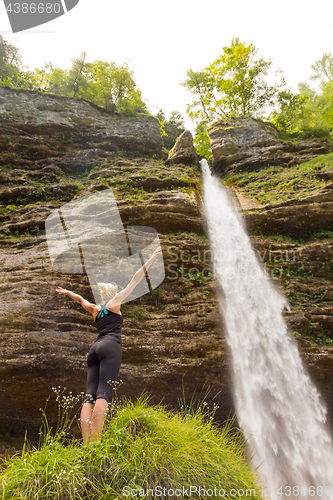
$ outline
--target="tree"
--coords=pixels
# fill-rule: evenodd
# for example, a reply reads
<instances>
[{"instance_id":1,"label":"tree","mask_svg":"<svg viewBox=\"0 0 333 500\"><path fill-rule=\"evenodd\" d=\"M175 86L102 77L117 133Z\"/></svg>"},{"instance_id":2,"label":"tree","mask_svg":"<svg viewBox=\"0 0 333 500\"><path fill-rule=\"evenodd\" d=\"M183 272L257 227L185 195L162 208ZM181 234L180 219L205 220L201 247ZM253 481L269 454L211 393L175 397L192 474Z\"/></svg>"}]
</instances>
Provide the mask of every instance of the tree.
<instances>
[{"instance_id":1,"label":"tree","mask_svg":"<svg viewBox=\"0 0 333 500\"><path fill-rule=\"evenodd\" d=\"M311 78L316 81L319 81L321 89L321 93L316 96L315 103L318 114L322 120L323 124L330 128L333 127L333 57L331 52L324 54L321 59L317 60L312 66L314 72Z\"/></svg>"},{"instance_id":2,"label":"tree","mask_svg":"<svg viewBox=\"0 0 333 500\"><path fill-rule=\"evenodd\" d=\"M207 157L211 156L206 128L216 120L247 116L258 117L263 117L276 102L279 90L284 82L271 86L265 81L271 65L271 60L256 59L257 48L252 44L246 45L237 38L233 38L230 46L223 47L221 55L201 71L188 70L186 79L182 84L194 98L187 106L187 112L189 116L196 125L196 137L194 141L198 153Z\"/></svg>"},{"instance_id":3,"label":"tree","mask_svg":"<svg viewBox=\"0 0 333 500\"><path fill-rule=\"evenodd\" d=\"M311 78L320 82L321 86L325 86L329 82L333 83L333 57L331 52L324 54L321 59L318 60L311 66L314 72Z\"/></svg>"},{"instance_id":4,"label":"tree","mask_svg":"<svg viewBox=\"0 0 333 500\"><path fill-rule=\"evenodd\" d=\"M61 69L56 66L53 66L51 62L44 65L41 69L37 68L32 72L29 71L23 74L24 82L24 88L31 90L37 90L45 92L54 92L56 89L58 94L66 95L67 91L67 83L68 75L66 71Z\"/></svg>"},{"instance_id":5,"label":"tree","mask_svg":"<svg viewBox=\"0 0 333 500\"><path fill-rule=\"evenodd\" d=\"M185 122L184 118L181 113L175 110L173 110L170 114L168 119L167 124L176 126L178 128L184 130L185 128Z\"/></svg>"},{"instance_id":6,"label":"tree","mask_svg":"<svg viewBox=\"0 0 333 500\"><path fill-rule=\"evenodd\" d=\"M327 83L322 92L318 94L305 83L299 83L299 93L294 94L289 91L284 91L280 92L278 99L279 108L272 113L270 120L283 133L300 135L304 137L324 138L329 136L331 128L333 124L333 88Z\"/></svg>"},{"instance_id":7,"label":"tree","mask_svg":"<svg viewBox=\"0 0 333 500\"><path fill-rule=\"evenodd\" d=\"M118 67L114 66L113 70L112 79L112 83L111 90L112 100L114 104L114 108L118 107L117 111L120 113L123 100L130 99L134 91L136 85L133 76L133 70L130 70L126 63Z\"/></svg>"},{"instance_id":8,"label":"tree","mask_svg":"<svg viewBox=\"0 0 333 500\"><path fill-rule=\"evenodd\" d=\"M68 72L68 76L66 80L66 87L67 93L72 94L73 97L82 97L82 93L88 88L87 72L89 65L85 62L86 56L86 52L81 52L78 58L72 60L72 65Z\"/></svg>"},{"instance_id":9,"label":"tree","mask_svg":"<svg viewBox=\"0 0 333 500\"><path fill-rule=\"evenodd\" d=\"M159 121L160 128L160 132L163 142L163 137L165 136L167 137L168 135L165 130L164 128L166 120L165 114L164 110L160 108L157 114L153 116Z\"/></svg>"},{"instance_id":10,"label":"tree","mask_svg":"<svg viewBox=\"0 0 333 500\"><path fill-rule=\"evenodd\" d=\"M22 59L18 48L12 45L8 42L0 34L0 85L5 85L10 86L21 87L23 84L23 80L21 72L22 68Z\"/></svg>"},{"instance_id":11,"label":"tree","mask_svg":"<svg viewBox=\"0 0 333 500\"><path fill-rule=\"evenodd\" d=\"M195 100L188 106L188 115L197 123L204 120L209 123L218 119L243 116L262 116L270 106L275 103L278 90L276 86L269 86L266 81L266 77L271 65L271 60L255 59L257 50L253 44L247 46L237 38L233 38L230 46L223 48L222 54L202 71L196 72L189 70L183 85L195 96Z\"/></svg>"},{"instance_id":12,"label":"tree","mask_svg":"<svg viewBox=\"0 0 333 500\"><path fill-rule=\"evenodd\" d=\"M218 97L216 100L216 108L223 114L227 116L253 116L262 115L262 111L268 106L273 104L277 91L276 87L271 87L266 83L265 78L271 65L271 60L266 61L262 59L255 60L255 55L257 50L253 44L247 46L237 38L234 38L230 47L224 47L222 55L208 67L210 73L213 79L213 84L218 93Z\"/></svg>"},{"instance_id":13,"label":"tree","mask_svg":"<svg viewBox=\"0 0 333 500\"><path fill-rule=\"evenodd\" d=\"M187 113L194 123L199 123L203 121L210 123L214 118L211 108L211 103L213 96L213 89L211 79L207 70L196 72L191 69L187 71L187 79L182 84L187 90L195 96L195 100L187 106Z\"/></svg>"},{"instance_id":14,"label":"tree","mask_svg":"<svg viewBox=\"0 0 333 500\"><path fill-rule=\"evenodd\" d=\"M166 118L165 113L163 110L164 109L159 109L158 113L155 115L154 115L158 120L161 124L161 122L165 122Z\"/></svg>"},{"instance_id":15,"label":"tree","mask_svg":"<svg viewBox=\"0 0 333 500\"><path fill-rule=\"evenodd\" d=\"M329 82L325 84L323 88L322 93L317 100L318 106L321 112L323 120L326 125L331 128L333 127L333 81L329 81Z\"/></svg>"},{"instance_id":16,"label":"tree","mask_svg":"<svg viewBox=\"0 0 333 500\"><path fill-rule=\"evenodd\" d=\"M126 63L116 67L114 62L109 63L99 60L89 64L87 75L88 85L86 90L82 93L81 97L91 101L100 106L112 112L121 112L124 107L127 113L134 109L146 112L146 106L141 97L141 93L137 88L133 76L133 72Z\"/></svg>"},{"instance_id":17,"label":"tree","mask_svg":"<svg viewBox=\"0 0 333 500\"><path fill-rule=\"evenodd\" d=\"M274 110L270 118L271 123L275 125L277 129L287 134L291 134L300 131L301 123L304 118L306 107L306 102L309 97L304 93L293 94L290 90L284 90L279 92L277 99L278 109Z\"/></svg>"},{"instance_id":18,"label":"tree","mask_svg":"<svg viewBox=\"0 0 333 500\"><path fill-rule=\"evenodd\" d=\"M209 160L213 156L211 148L210 141L206 128L206 122L201 122L196 126L195 133L195 137L193 142L198 155L203 157Z\"/></svg>"},{"instance_id":19,"label":"tree","mask_svg":"<svg viewBox=\"0 0 333 500\"><path fill-rule=\"evenodd\" d=\"M6 85L45 92L55 92L62 95L67 95L88 100L104 108L113 113L121 113L125 114L138 113L149 114L146 104L143 100L141 92L137 87L134 78L134 72L129 67L127 62L118 66L113 62L108 62L97 60L92 63L86 62L87 53L81 52L78 58L72 59L72 65L68 70L64 70L48 62L41 68L37 68L33 71L22 72L21 57L17 48L6 42L0 34L0 85Z\"/></svg>"},{"instance_id":20,"label":"tree","mask_svg":"<svg viewBox=\"0 0 333 500\"><path fill-rule=\"evenodd\" d=\"M331 53L326 53L312 65L313 73L310 79L319 82L319 90L314 90L306 83L299 83L299 94L293 94L289 91L284 91L279 93L278 102L278 109L274 111L271 117L271 121L280 130L286 133L300 134L304 137L312 137L323 138L328 137L333 126L333 57Z\"/></svg>"}]
</instances>

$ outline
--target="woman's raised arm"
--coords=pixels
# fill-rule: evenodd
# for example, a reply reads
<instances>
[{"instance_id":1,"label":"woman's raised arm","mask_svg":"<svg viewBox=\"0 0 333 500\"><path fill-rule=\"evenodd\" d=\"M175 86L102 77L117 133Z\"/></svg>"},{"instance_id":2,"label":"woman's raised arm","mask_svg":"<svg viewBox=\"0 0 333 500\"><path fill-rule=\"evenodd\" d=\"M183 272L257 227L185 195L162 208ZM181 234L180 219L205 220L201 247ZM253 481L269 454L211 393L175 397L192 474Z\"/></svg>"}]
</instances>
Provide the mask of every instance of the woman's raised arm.
<instances>
[{"instance_id":1,"label":"woman's raised arm","mask_svg":"<svg viewBox=\"0 0 333 500\"><path fill-rule=\"evenodd\" d=\"M85 299L81 296L70 291L62 288L63 287L58 287L55 291L61 294L67 295L74 300L79 303L82 307L93 315L96 307L96 305L91 303Z\"/></svg>"}]
</instances>

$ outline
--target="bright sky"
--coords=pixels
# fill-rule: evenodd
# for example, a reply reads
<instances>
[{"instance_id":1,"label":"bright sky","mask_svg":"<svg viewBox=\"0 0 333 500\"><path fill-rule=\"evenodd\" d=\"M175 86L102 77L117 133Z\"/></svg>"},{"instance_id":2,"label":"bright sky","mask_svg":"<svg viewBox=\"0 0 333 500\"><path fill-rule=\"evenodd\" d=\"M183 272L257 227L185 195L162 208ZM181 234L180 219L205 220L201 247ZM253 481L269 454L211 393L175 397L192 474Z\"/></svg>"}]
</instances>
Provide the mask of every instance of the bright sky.
<instances>
[{"instance_id":1,"label":"bright sky","mask_svg":"<svg viewBox=\"0 0 333 500\"><path fill-rule=\"evenodd\" d=\"M99 59L121 63L127 60L135 71L135 79L153 114L161 107L167 115L173 110L178 110L185 116L187 93L180 84L186 77L187 69L199 70L219 56L223 46L230 45L232 37L237 37L246 44L253 43L259 49L257 57L272 58L274 69L283 68L289 87L296 92L298 83L309 79L312 64L326 52L333 51L333 0L282 0L275 2L264 0L208 0L204 1L188 0L80 0L77 6L66 14L44 25L16 34L12 33L3 2L0 1L0 34L20 49L24 63L31 70L49 61L64 69L70 67L70 59L78 56L81 51L87 51L87 61ZM188 128L193 128L188 120Z\"/></svg>"}]
</instances>

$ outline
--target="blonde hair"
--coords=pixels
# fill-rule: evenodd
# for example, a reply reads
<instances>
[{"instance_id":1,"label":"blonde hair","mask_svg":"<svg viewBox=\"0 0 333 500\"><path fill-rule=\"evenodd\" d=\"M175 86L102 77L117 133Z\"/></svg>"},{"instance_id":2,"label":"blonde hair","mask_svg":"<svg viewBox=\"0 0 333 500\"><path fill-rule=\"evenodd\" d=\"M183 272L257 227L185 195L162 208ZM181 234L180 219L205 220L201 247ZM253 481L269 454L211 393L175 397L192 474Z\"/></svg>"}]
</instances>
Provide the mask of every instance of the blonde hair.
<instances>
[{"instance_id":1,"label":"blonde hair","mask_svg":"<svg viewBox=\"0 0 333 500\"><path fill-rule=\"evenodd\" d=\"M97 283L98 288L99 288L102 300L108 300L112 299L117 292L118 287L114 284L110 283Z\"/></svg>"}]
</instances>

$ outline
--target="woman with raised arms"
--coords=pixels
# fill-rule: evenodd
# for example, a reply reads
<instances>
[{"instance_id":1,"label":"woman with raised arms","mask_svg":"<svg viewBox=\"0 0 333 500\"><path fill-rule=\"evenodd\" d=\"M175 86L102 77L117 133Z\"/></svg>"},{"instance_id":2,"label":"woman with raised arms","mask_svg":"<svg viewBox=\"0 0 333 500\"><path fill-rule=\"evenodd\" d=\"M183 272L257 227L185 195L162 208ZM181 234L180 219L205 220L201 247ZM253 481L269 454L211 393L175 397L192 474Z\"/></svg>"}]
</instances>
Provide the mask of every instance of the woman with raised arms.
<instances>
[{"instance_id":1,"label":"woman with raised arms","mask_svg":"<svg viewBox=\"0 0 333 500\"><path fill-rule=\"evenodd\" d=\"M89 352L87 362L88 366L87 381L87 388L80 419L84 444L100 440L107 412L108 404L120 369L122 350L122 343L121 338L123 319L120 309L121 304L138 284L161 251L161 247L158 247L144 265L136 272L127 286L121 291L117 293L117 286L109 283L98 283L103 303L98 305L89 302L79 295L60 287L55 290L59 293L67 295L78 303L93 316L98 332L98 337Z\"/></svg>"}]
</instances>

